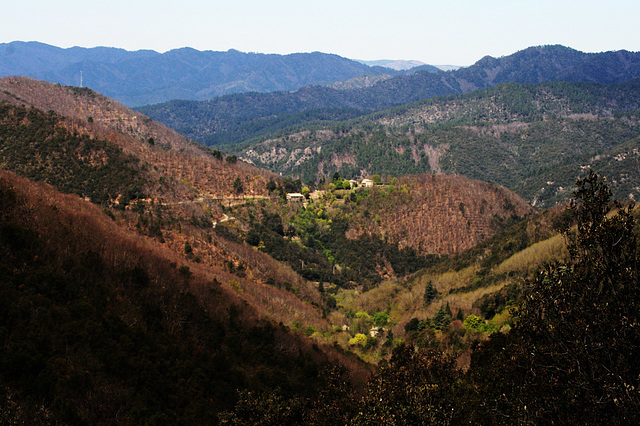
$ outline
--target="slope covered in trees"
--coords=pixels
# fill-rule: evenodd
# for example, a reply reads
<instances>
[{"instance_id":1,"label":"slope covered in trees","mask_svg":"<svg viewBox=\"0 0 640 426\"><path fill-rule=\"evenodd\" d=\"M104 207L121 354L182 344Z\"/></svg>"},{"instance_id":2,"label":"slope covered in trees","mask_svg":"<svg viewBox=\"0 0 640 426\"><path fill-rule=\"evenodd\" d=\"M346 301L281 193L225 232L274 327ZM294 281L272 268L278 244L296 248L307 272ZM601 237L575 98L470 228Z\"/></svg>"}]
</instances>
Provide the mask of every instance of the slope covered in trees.
<instances>
[{"instance_id":1,"label":"slope covered in trees","mask_svg":"<svg viewBox=\"0 0 640 426\"><path fill-rule=\"evenodd\" d=\"M14 121L9 132L14 132L12 144L28 146L32 143L42 143L46 137L52 137L47 132L57 133L60 144L48 146L48 150L56 150L56 158L62 158L66 149L64 138L79 138L84 140L82 149L95 150L94 145L110 146L112 150L120 150L123 156L135 161L147 185L145 194L156 197L161 195L167 202L187 198L227 196L234 193L233 182L237 177L241 180L245 194L260 195L266 194L265 186L268 179L279 179L276 175L241 162L234 161L234 156L228 159L219 151L206 148L187 139L164 126L112 100L86 88L67 87L26 78L0 78L0 102L10 105L55 112L55 116L48 113L48 128L39 130L42 141L30 140L22 132L31 124ZM95 159L82 157L82 161L96 164ZM101 161L107 161L105 154L93 154L101 157Z\"/></svg>"},{"instance_id":2,"label":"slope covered in trees","mask_svg":"<svg viewBox=\"0 0 640 426\"><path fill-rule=\"evenodd\" d=\"M571 208L577 221L577 229L566 231L570 259L566 262L551 265L541 271L525 290L525 298L518 312L516 326L507 337L498 336L477 352L476 357L472 362L471 377L478 385L479 396L488 396L485 406L497 416L510 416L535 423L553 421L568 423L636 423L640 417L638 384L639 373L637 364L633 360L639 356L640 342L638 307L639 302L637 220L633 214L633 206L619 209L612 215L610 203L611 192L601 177L592 172L579 182ZM488 357L495 357L493 362L487 363Z\"/></svg>"},{"instance_id":3,"label":"slope covered in trees","mask_svg":"<svg viewBox=\"0 0 640 426\"><path fill-rule=\"evenodd\" d=\"M61 126L61 119L54 113L46 114L39 110L0 104L0 167L7 170L13 170L33 180L47 182L55 186L62 192L78 194L100 204L106 204L123 195L132 200L144 197L148 186L137 158L125 155L120 148L106 141L93 139L86 135L71 134L67 129Z\"/></svg>"},{"instance_id":4,"label":"slope covered in trees","mask_svg":"<svg viewBox=\"0 0 640 426\"><path fill-rule=\"evenodd\" d=\"M45 185L32 183L3 170L0 174L0 345L0 415L4 422L97 424L157 422L164 423L208 423L222 410L231 408L237 399L237 389L265 390L278 388L289 396L316 394L324 380L323 368L332 360L317 346L264 318L221 279L221 274L199 266L120 227L96 206L73 196L63 196Z\"/></svg>"},{"instance_id":5,"label":"slope covered in trees","mask_svg":"<svg viewBox=\"0 0 640 426\"><path fill-rule=\"evenodd\" d=\"M390 360L370 379L365 394L357 396L345 382L333 381L330 390L338 398L325 398L323 402L300 399L289 400L277 393L247 394L227 417L234 424L268 418L261 408L269 401L269 419L274 422L290 420L294 422L356 424L382 423L387 424L539 424L543 423L590 424L636 424L640 419L639 369L635 361L640 354L638 264L637 223L632 206L611 212L609 188L598 175L592 173L577 182L576 201L570 206L577 227L565 229L569 252L567 260L545 266L523 290L523 296L513 312L515 319L510 331L496 333L476 343L468 371L459 371L450 357L430 348L416 349L414 345L402 345L395 349ZM465 327L473 325L466 319Z\"/></svg>"},{"instance_id":6,"label":"slope covered in trees","mask_svg":"<svg viewBox=\"0 0 640 426\"><path fill-rule=\"evenodd\" d=\"M68 113L72 117L61 117L52 112L46 114L36 109L4 105L0 141L6 159L3 166L30 178L54 184L58 189L86 197L105 208L105 213L132 232L152 237L155 243L163 245L193 264L202 264L212 268L222 283L232 282L236 291L260 313L290 325L296 320L322 331L328 327L321 315L310 303L317 303L320 295L314 286L277 261L233 239L226 227L216 224L231 219L224 212L229 205L269 197L266 177L273 185L282 181L278 176L238 161L234 156L223 157L221 153L204 148L104 97L86 89L63 87L27 79L3 79L0 83L14 90L1 92L14 103L47 105ZM95 115L95 119L81 119L86 112ZM293 286L298 289L296 293L280 289Z\"/></svg>"},{"instance_id":7,"label":"slope covered in trees","mask_svg":"<svg viewBox=\"0 0 640 426\"><path fill-rule=\"evenodd\" d=\"M263 94L251 94L222 97L202 102L173 102L140 108L145 114L187 135L194 140L208 145L227 144L236 145L250 139L270 137L293 127L309 127L320 121L337 121L345 118L341 110L350 109L349 114L365 113L414 102L431 97L466 93L508 82L535 83L558 81L575 82L591 82L607 84L621 83L640 77L640 53L623 51L589 54L561 46L539 46L529 48L501 58L485 57L472 66L449 72L434 72L420 71L394 77L363 88L347 90L337 90L326 87L306 87L292 93L286 92ZM326 109L337 110L328 114Z\"/></svg>"},{"instance_id":8,"label":"slope covered in trees","mask_svg":"<svg viewBox=\"0 0 640 426\"><path fill-rule=\"evenodd\" d=\"M594 175L580 182L574 219L560 209L537 214L512 192L458 176L427 175L382 179L377 187L352 189L339 174L323 184L326 192L310 194L300 181L275 176L200 148L93 92L17 79L4 88L0 133L4 156L16 171L81 195L100 187L109 199L126 191L130 178L151 194L151 199L96 205L3 171L0 181L0 321L0 388L3 420L107 423L117 416L121 422L206 422L337 423L504 422L583 422L590 417L632 423L637 419L637 295L637 249L633 217L625 210L609 215L608 190ZM505 86L470 98L485 110L491 131L500 131L505 116L526 127L552 120L552 114L590 122L608 114L614 130L617 110L599 109L599 102L578 102L597 95L635 109L628 85L619 87L620 97L611 97L611 87L554 84L543 86ZM463 107L455 97L378 115L381 128L412 135L404 120L425 120L425 132L450 109ZM365 388L352 389L347 371L334 365L348 366L354 384L362 384L367 371L354 354L380 366ZM494 108L503 98L522 97L528 89L534 102L525 102L515 110ZM189 180L195 159L212 167L206 180ZM304 204L286 201L285 193L299 191L311 197ZM49 105L67 113L67 118L21 105ZM569 229L574 220L578 226L565 243L557 229ZM226 173L234 178L223 187L209 186ZM537 105L546 97L557 101L540 113ZM262 176L253 187L245 186L247 174ZM577 88L570 103L556 94ZM159 185L164 173L177 189ZM534 278L541 265L559 262ZM470 117L459 125L480 129ZM222 200L197 194L228 194ZM635 119L630 113L624 117L631 130Z\"/></svg>"},{"instance_id":9,"label":"slope covered in trees","mask_svg":"<svg viewBox=\"0 0 640 426\"><path fill-rule=\"evenodd\" d=\"M211 268L221 282L229 285L260 313L327 343L337 342L347 348L352 335L341 330L355 319L350 311L338 312L334 296L338 289L373 289L389 280L399 283L419 269L438 261L438 255L453 253L465 249L488 237L508 223L530 213L531 209L520 199L509 191L459 177L421 176L389 181L390 185L372 189L330 191L306 210L283 199L284 193L302 190L290 179L280 180L275 176L261 188L248 186L242 174L218 190L223 198L206 196L211 187L197 183L205 179L213 183L227 172L240 173L244 170L271 176L248 165L233 164L168 132L166 140L162 135L163 128L145 120L134 121L135 114L91 91L54 86L25 79L4 83L15 90L4 94L15 102L26 102L26 98L71 114L72 119L5 104L4 142L8 167L35 180L45 180L63 190L85 196L105 207L105 212L122 225L163 245L191 264ZM192 159L211 162L211 173L193 180L184 179L197 171ZM105 192L104 200L87 191L87 187L96 187ZM170 154L183 161L172 168L166 158ZM96 116L91 123L80 119L87 112ZM343 179L337 178L328 186L343 186ZM148 135L158 137L153 144L144 138ZM48 100L46 93L57 93L56 99ZM101 134L108 134L106 141L99 138ZM122 161L131 158L132 166Z\"/></svg>"},{"instance_id":10,"label":"slope covered in trees","mask_svg":"<svg viewBox=\"0 0 640 426\"><path fill-rule=\"evenodd\" d=\"M530 202L543 207L568 199L575 179L585 167L597 166L610 177L614 193L621 199L640 197L636 189L638 155L634 140L639 136L638 115L640 108L640 86L637 80L617 85L579 83L507 84L464 95L431 99L331 126L324 126L295 132L255 144L242 150L241 156L262 167L299 177L304 181L317 180L337 172L348 178L369 176L374 174L399 176L414 173L457 173L476 179L499 184L513 190Z\"/></svg>"}]
</instances>

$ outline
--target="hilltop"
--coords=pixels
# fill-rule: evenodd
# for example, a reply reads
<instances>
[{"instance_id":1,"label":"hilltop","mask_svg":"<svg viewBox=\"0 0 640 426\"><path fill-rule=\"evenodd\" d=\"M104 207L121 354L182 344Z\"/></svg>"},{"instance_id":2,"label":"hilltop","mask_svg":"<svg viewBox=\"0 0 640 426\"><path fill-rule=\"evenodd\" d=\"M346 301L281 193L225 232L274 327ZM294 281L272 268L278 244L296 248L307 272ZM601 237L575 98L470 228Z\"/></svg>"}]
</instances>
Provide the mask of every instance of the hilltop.
<instances>
[{"instance_id":1,"label":"hilltop","mask_svg":"<svg viewBox=\"0 0 640 426\"><path fill-rule=\"evenodd\" d=\"M146 183L148 196L161 196L168 200L175 198L219 197L228 196L235 193L233 186L235 179L240 179L244 194L265 195L267 179L279 179L276 175L240 162L229 161L218 151L208 149L185 138L174 131L125 106L90 89L64 86L23 77L0 78L0 100L17 108L33 108L43 111L53 111L57 117L50 117L53 127L74 135L83 135L89 138L104 141L122 150L122 154L134 157ZM23 125L16 121L13 125ZM4 119L11 119L7 114ZM26 149L27 143L22 144Z\"/></svg>"},{"instance_id":2,"label":"hilltop","mask_svg":"<svg viewBox=\"0 0 640 426\"><path fill-rule=\"evenodd\" d=\"M534 209L514 193L504 188L456 175L431 175L407 175L393 180L389 185L367 191L356 191L356 196L345 197L346 203L333 220L338 221L341 217L349 225L346 234L352 239L362 235L378 235L401 248L408 247L423 255L433 254L449 255L467 250L501 230L502 221L508 222L512 218L521 218L533 214Z\"/></svg>"}]
</instances>

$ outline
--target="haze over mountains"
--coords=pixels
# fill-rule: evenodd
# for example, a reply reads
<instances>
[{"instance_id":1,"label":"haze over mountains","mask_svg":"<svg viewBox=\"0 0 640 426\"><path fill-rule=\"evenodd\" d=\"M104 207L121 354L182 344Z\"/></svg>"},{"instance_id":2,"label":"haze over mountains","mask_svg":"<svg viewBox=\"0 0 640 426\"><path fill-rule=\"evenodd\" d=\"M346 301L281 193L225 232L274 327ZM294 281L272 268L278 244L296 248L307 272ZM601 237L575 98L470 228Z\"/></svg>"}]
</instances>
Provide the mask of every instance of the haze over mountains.
<instances>
[{"instance_id":1,"label":"haze over mountains","mask_svg":"<svg viewBox=\"0 0 640 426\"><path fill-rule=\"evenodd\" d=\"M420 67L424 67L423 69L435 72L439 70L438 66L428 65L423 62L414 60L359 60L357 61L370 66L377 66L394 69L398 71L403 70L408 70L414 68Z\"/></svg>"},{"instance_id":2,"label":"haze over mountains","mask_svg":"<svg viewBox=\"0 0 640 426\"><path fill-rule=\"evenodd\" d=\"M372 67L335 55L316 52L284 55L251 53L244 53L234 50L224 52L200 51L187 47L162 53L149 50L131 51L108 47L85 48L76 47L64 49L37 42L13 42L0 45L0 76L20 75L62 84L88 87L130 106L135 106L163 102L174 99L207 99L226 94L251 91L264 92L283 90L294 90L305 85L324 85L349 79L359 75L394 74L399 72L390 68Z\"/></svg>"}]
</instances>

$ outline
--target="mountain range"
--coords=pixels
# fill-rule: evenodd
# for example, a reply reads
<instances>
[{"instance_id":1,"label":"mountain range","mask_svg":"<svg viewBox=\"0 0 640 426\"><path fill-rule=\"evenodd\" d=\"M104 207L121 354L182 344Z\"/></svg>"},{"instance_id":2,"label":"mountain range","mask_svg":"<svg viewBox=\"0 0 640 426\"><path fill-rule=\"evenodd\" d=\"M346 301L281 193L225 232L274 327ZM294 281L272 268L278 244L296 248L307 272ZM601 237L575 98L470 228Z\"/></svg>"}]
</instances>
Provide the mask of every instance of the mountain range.
<instances>
[{"instance_id":1,"label":"mountain range","mask_svg":"<svg viewBox=\"0 0 640 426\"><path fill-rule=\"evenodd\" d=\"M76 47L64 49L37 42L16 42L0 44L0 76L28 76L42 80L68 85L89 87L129 106L136 106L167 101L174 99L209 99L221 95L242 92L267 92L281 90L294 90L306 85L324 85L362 75L388 74L395 75L399 72L389 68L373 67L335 55L316 52L284 55L247 53L231 50L224 52L200 51L190 48L177 49L162 53L149 50L129 51L108 47L85 48Z\"/></svg>"},{"instance_id":2,"label":"mountain range","mask_svg":"<svg viewBox=\"0 0 640 426\"><path fill-rule=\"evenodd\" d=\"M606 174L617 199L639 199L638 151L640 98L640 79L618 84L578 83L559 82L530 84L510 83L461 95L433 98L335 124L316 124L239 147L235 153L248 161L276 172L298 177L305 181L318 180L337 172L348 178L360 178L373 174L400 176L417 173L461 174L471 178L499 184L514 191L534 205L546 207L565 201L570 197L575 179L587 168L596 168Z\"/></svg>"},{"instance_id":3,"label":"mountain range","mask_svg":"<svg viewBox=\"0 0 640 426\"><path fill-rule=\"evenodd\" d=\"M317 86L305 87L293 92L251 93L219 97L211 100L198 102L173 101L168 103L139 108L144 113L193 139L206 145L227 144L236 144L250 139L276 133L297 123L313 124L317 122L338 121L364 114L433 97L466 93L508 82L527 83L537 83L554 81L610 83L621 83L640 76L640 53L624 51L599 53L584 53L567 47L555 45L529 48L501 58L485 57L472 66L447 72L419 72L382 79L371 85L343 90Z\"/></svg>"},{"instance_id":4,"label":"mountain range","mask_svg":"<svg viewBox=\"0 0 640 426\"><path fill-rule=\"evenodd\" d=\"M191 141L145 115L91 89L18 77L0 79L0 418L12 424L256 424L362 424L567 423L638 423L639 389L638 249L633 208L609 203L610 187L619 199L639 198L640 88L632 53L590 55L551 45L500 59L484 58L470 75L459 71L358 78L336 88L309 86L292 93L240 94L216 98L219 122L226 122L227 153ZM406 100L426 93L434 76L441 82L434 90L455 90L407 104ZM539 211L522 198L542 208L566 201L576 184L575 203ZM197 119L195 104L181 100L191 115L185 129ZM323 94L331 93L333 105L304 110L305 105L323 105ZM303 95L289 106L281 95ZM596 81L537 81L571 77ZM587 169L605 169L608 181ZM348 177L370 177L372 181L348 182ZM499 83L503 77L533 81Z\"/></svg>"},{"instance_id":5,"label":"mountain range","mask_svg":"<svg viewBox=\"0 0 640 426\"><path fill-rule=\"evenodd\" d=\"M588 167L597 167L609 176L615 195L620 199L635 199L639 197L636 172L637 119L640 54L622 51L596 54L586 54L561 46L544 46L530 48L502 58L486 57L470 67L449 72L425 73L390 77L361 88L340 90L315 86L288 92L241 94L199 102L177 101L139 109L203 144L217 144L259 166L308 181L316 181L337 172L346 177L361 178L373 174L400 176L413 173L455 173L506 186L537 206L549 206L569 199L576 178Z\"/></svg>"}]
</instances>

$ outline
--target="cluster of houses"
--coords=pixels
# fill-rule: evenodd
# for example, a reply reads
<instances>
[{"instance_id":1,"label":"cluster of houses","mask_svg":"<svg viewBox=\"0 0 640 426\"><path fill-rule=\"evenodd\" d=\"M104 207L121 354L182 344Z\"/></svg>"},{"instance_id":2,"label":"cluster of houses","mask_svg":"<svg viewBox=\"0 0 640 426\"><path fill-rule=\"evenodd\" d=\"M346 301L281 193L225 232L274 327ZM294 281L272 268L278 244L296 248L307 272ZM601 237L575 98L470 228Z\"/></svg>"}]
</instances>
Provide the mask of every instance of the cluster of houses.
<instances>
[{"instance_id":1,"label":"cluster of houses","mask_svg":"<svg viewBox=\"0 0 640 426\"><path fill-rule=\"evenodd\" d=\"M360 181L355 180L351 179L353 180L348 180L352 189L359 187L370 188L375 186L375 182L370 179L363 179ZM295 202L305 202L305 196L300 193L287 193L286 197L288 201ZM325 191L315 191L311 194L311 198L315 198L313 196L314 193L322 193Z\"/></svg>"},{"instance_id":2,"label":"cluster of houses","mask_svg":"<svg viewBox=\"0 0 640 426\"><path fill-rule=\"evenodd\" d=\"M358 185L358 182L354 180L349 180L350 183L352 188L360 186L361 187L369 188L374 186L375 184L374 180L368 179L362 179ZM355 186L354 184L355 181Z\"/></svg>"}]
</instances>

